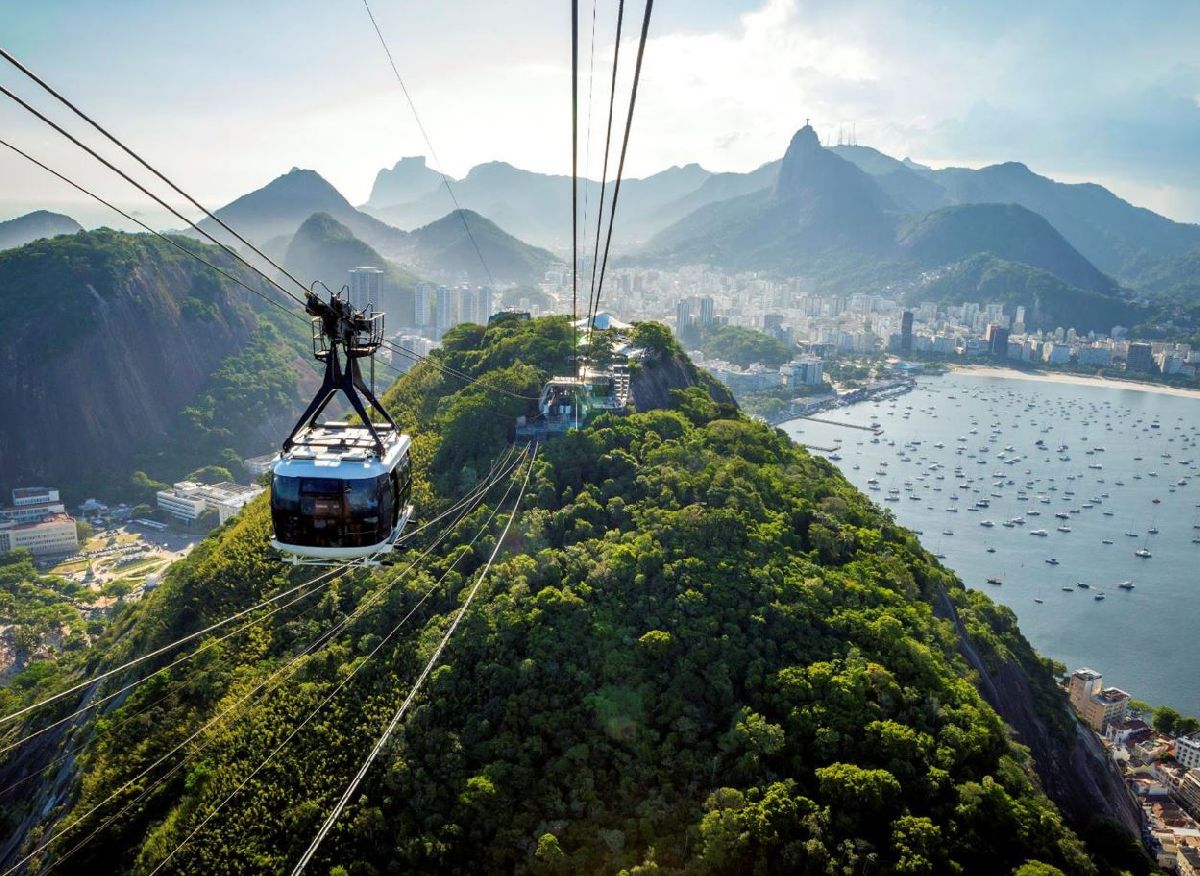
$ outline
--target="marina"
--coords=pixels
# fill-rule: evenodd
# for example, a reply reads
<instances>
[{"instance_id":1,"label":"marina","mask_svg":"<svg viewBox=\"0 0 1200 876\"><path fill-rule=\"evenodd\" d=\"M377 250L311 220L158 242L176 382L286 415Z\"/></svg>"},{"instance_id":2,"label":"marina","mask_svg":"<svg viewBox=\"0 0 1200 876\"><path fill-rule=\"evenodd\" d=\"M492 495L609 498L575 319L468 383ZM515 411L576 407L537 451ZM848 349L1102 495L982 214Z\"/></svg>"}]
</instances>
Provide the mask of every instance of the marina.
<instances>
[{"instance_id":1,"label":"marina","mask_svg":"<svg viewBox=\"0 0 1200 876\"><path fill-rule=\"evenodd\" d=\"M798 442L836 449L836 453L820 453L840 467L845 476L921 537L923 544L970 587L982 589L1017 613L1022 631L1041 653L1072 666L1102 664L1140 698L1174 707L1186 714L1200 714L1200 679L1173 669L1200 664L1200 574L1200 400L1134 389L1027 381L965 372L919 379L913 391L898 397L870 400L835 410L836 421L792 420L781 427ZM865 434L846 433L848 423L861 427Z\"/></svg>"}]
</instances>

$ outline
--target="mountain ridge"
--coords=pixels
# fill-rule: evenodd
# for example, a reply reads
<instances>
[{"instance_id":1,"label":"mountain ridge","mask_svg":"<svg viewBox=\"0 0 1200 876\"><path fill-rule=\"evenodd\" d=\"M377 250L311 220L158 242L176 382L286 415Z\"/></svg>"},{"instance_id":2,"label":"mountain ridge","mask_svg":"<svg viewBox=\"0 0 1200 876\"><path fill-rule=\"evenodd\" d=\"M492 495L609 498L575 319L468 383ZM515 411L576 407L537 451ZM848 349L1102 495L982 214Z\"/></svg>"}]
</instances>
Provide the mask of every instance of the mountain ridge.
<instances>
[{"instance_id":1,"label":"mountain ridge","mask_svg":"<svg viewBox=\"0 0 1200 876\"><path fill-rule=\"evenodd\" d=\"M299 397L314 371L299 360L294 327L275 322L256 297L152 235L100 230L42 240L0 253L0 283L6 302L0 323L0 409L8 425L0 431L0 484L60 483L76 502L94 491L116 496L128 495L130 472L142 466L160 478L179 477L206 463L232 464L244 455L263 452L291 413L300 410ZM223 252L188 241L188 247L266 296L265 284ZM238 404L224 404L230 394L240 394Z\"/></svg>"},{"instance_id":2,"label":"mountain ridge","mask_svg":"<svg viewBox=\"0 0 1200 876\"><path fill-rule=\"evenodd\" d=\"M464 275L468 283L511 283L533 285L541 281L547 269L560 260L548 251L523 242L473 210L464 209L455 211L427 225L414 229L411 236L415 249L414 260L417 267L448 281L457 283Z\"/></svg>"},{"instance_id":3,"label":"mountain ridge","mask_svg":"<svg viewBox=\"0 0 1200 876\"><path fill-rule=\"evenodd\" d=\"M293 235L304 221L317 212L326 213L348 228L358 237L389 257L404 254L409 244L407 233L356 209L329 183L315 171L295 168L259 188L241 196L215 211L216 215L244 236L260 246L275 238ZM198 223L205 231L237 248L242 246L210 218Z\"/></svg>"},{"instance_id":4,"label":"mountain ridge","mask_svg":"<svg viewBox=\"0 0 1200 876\"><path fill-rule=\"evenodd\" d=\"M1011 611L968 589L830 465L765 424L748 421L693 382L665 395L670 408L602 416L581 431L546 445L516 473L531 486L470 611L462 601L492 546L463 549L472 532L493 532L488 511L513 500L495 489L469 518L427 549L411 579L375 570L344 575L306 610L264 618L250 645L209 651L200 680L180 674L177 688L140 686L105 721L120 734L87 722L88 754L55 765L55 807L36 795L3 797L4 814L50 861L77 840L50 832L97 804L106 816L125 801L112 795L170 745L284 671L296 672L213 730L177 781L154 783L130 817L103 818L71 863L81 870L152 870L167 858L179 872L276 872L294 862L425 665L443 631L465 611L440 663L313 863L323 871L597 873L853 872L869 857L878 872L1061 873L1101 876L1146 863L1122 828L1091 845L1082 838L1096 816L1119 818L1120 782L1075 751L1077 726L1049 670L1020 634ZM296 585L296 576L266 555L270 524L264 500L204 540L101 644L89 673ZM382 399L413 437L417 494L430 513L449 507L508 449L511 419L528 405L420 365ZM436 358L521 394L533 391L571 355L569 321L555 317L453 328ZM1052 791L1079 794L1076 830L1045 795L1024 742L1060 766ZM986 698L1021 714L1019 742ZM327 646L308 652L305 642L334 628ZM660 354L687 374L687 360L668 348ZM52 812L45 830L32 832L37 812ZM637 330L664 343L664 327ZM386 595L361 617L354 609Z\"/></svg>"},{"instance_id":5,"label":"mountain ridge","mask_svg":"<svg viewBox=\"0 0 1200 876\"><path fill-rule=\"evenodd\" d=\"M15 248L37 240L67 234L73 234L83 230L82 226L69 216L45 210L37 210L10 220L0 221L0 250Z\"/></svg>"}]
</instances>

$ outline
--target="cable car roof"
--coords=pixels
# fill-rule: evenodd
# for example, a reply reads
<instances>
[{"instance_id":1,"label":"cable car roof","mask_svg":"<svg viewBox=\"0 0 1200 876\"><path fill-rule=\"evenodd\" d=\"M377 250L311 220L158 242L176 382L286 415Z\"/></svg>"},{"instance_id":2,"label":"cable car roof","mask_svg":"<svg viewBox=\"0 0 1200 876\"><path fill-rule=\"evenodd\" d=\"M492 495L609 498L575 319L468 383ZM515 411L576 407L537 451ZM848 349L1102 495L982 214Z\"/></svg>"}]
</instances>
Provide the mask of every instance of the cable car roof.
<instances>
[{"instance_id":1,"label":"cable car roof","mask_svg":"<svg viewBox=\"0 0 1200 876\"><path fill-rule=\"evenodd\" d=\"M364 478L389 473L407 454L412 442L410 436L385 427L381 429L377 423L376 428L385 450L381 460L376 448L375 439L367 428L340 422L332 422L302 430L289 450L281 452L272 468L277 474L288 476L336 477Z\"/></svg>"}]
</instances>

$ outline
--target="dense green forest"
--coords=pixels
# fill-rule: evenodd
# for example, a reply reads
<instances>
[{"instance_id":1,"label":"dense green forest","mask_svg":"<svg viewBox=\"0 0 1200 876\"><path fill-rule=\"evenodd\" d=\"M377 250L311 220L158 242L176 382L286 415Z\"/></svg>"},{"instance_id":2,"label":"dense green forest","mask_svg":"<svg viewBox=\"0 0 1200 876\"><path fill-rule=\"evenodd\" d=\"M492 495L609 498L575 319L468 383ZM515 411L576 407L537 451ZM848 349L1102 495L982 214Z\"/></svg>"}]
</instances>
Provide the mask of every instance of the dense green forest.
<instances>
[{"instance_id":1,"label":"dense green forest","mask_svg":"<svg viewBox=\"0 0 1200 876\"><path fill-rule=\"evenodd\" d=\"M0 406L11 415L0 435L0 479L9 487L28 482L58 485L70 505L95 494L110 502L145 499L129 483L130 471L142 470L157 480L172 480L206 464L219 464L237 471L239 458L266 452L300 411L315 380L307 321L290 318L246 289L270 301L274 294L262 280L219 249L182 237L166 239L103 229L34 242L0 254L0 289L6 305L0 317L0 359L24 363L0 376ZM197 263L187 253L194 253L214 267Z\"/></svg>"},{"instance_id":2,"label":"dense green forest","mask_svg":"<svg viewBox=\"0 0 1200 876\"><path fill-rule=\"evenodd\" d=\"M1103 874L1147 869L1131 841L1086 845L1038 788L1029 758L972 683L953 623L935 616L933 603L949 598L988 666L1016 661L1036 689L1040 708L1064 741L1074 733L1050 673L1021 636L1011 612L961 584L832 467L696 387L680 387L670 409L607 416L540 449L523 507L497 563L411 711L326 840L308 872L336 874L435 873L940 874ZM497 488L437 546L421 534L392 570L344 574L311 597L157 677L74 731L73 790L27 841L48 843L40 859L62 872L150 872L169 858L166 873L288 873L429 657L494 543L502 518L469 547L503 494ZM90 675L304 580L267 555L268 515L261 501L213 534L142 603L126 611L98 646L27 691L12 692L6 711L64 685L70 668ZM415 438L416 498L426 520L447 506L506 450L513 417L529 404L478 383L468 386L423 364L394 386L384 401ZM564 317L459 327L446 336L442 359L518 395L534 395L545 374L566 365L571 333ZM2 797L7 833L44 802L32 796ZM381 599L321 648L305 649L374 593ZM408 575L401 571L424 547L431 550ZM5 770L29 768L16 751ZM309 724L306 714L334 694Z\"/></svg>"},{"instance_id":3,"label":"dense green forest","mask_svg":"<svg viewBox=\"0 0 1200 876\"><path fill-rule=\"evenodd\" d=\"M705 330L700 338L700 348L706 357L724 360L744 368L758 362L769 367L777 367L789 361L795 354L795 347L762 332L742 326L724 325Z\"/></svg>"}]
</instances>

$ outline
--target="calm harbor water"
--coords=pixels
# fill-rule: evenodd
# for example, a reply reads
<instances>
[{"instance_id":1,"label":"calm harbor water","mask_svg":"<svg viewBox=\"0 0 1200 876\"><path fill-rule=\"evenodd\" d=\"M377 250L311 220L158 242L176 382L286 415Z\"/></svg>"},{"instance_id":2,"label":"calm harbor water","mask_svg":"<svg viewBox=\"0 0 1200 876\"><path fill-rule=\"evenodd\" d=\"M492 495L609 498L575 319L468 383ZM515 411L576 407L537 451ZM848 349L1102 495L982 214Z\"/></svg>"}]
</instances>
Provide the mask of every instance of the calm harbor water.
<instances>
[{"instance_id":1,"label":"calm harbor water","mask_svg":"<svg viewBox=\"0 0 1200 876\"><path fill-rule=\"evenodd\" d=\"M1123 688L1134 697L1200 717L1200 400L1132 389L1067 385L962 373L920 379L915 390L898 398L839 409L820 416L858 425L880 424L880 434L805 420L793 420L781 426L797 441L826 448L840 441L836 462L851 481L893 512L900 523L921 533L922 543L970 585L1015 610L1023 632L1040 652L1074 667L1089 666L1103 673L1107 684Z\"/></svg>"}]
</instances>

